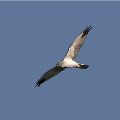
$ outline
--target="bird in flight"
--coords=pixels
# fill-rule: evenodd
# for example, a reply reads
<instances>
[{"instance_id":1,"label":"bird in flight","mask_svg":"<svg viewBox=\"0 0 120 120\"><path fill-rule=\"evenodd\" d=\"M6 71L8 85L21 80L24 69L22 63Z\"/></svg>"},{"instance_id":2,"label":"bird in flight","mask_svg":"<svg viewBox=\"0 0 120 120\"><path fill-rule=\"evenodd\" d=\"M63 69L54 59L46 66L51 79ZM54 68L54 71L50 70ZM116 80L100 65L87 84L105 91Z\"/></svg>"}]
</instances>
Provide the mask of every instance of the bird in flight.
<instances>
[{"instance_id":1,"label":"bird in flight","mask_svg":"<svg viewBox=\"0 0 120 120\"><path fill-rule=\"evenodd\" d=\"M53 68L49 70L45 73L43 75L40 79L37 80L35 87L38 86L38 87L43 83L56 75L67 68L77 68L86 69L90 66L88 65L79 63L75 61L75 59L77 55L85 40L89 32L92 28L92 26L89 26L87 27L82 31L80 35L77 36L77 37L73 42L69 48L68 51L63 60L59 61Z\"/></svg>"}]
</instances>

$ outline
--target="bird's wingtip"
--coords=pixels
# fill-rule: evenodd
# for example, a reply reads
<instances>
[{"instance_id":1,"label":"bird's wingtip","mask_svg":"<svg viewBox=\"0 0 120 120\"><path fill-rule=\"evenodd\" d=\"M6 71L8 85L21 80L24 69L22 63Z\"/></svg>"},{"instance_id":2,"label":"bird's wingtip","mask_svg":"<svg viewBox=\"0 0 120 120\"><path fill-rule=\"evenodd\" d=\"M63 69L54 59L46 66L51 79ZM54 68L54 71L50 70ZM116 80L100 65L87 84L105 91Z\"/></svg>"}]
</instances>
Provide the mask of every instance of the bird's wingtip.
<instances>
[{"instance_id":1,"label":"bird's wingtip","mask_svg":"<svg viewBox=\"0 0 120 120\"><path fill-rule=\"evenodd\" d=\"M41 84L45 82L45 79L41 79L43 80L38 80L36 83L35 87L39 87Z\"/></svg>"},{"instance_id":2,"label":"bird's wingtip","mask_svg":"<svg viewBox=\"0 0 120 120\"><path fill-rule=\"evenodd\" d=\"M38 82L38 80L35 85L35 87L39 87L40 85Z\"/></svg>"},{"instance_id":3,"label":"bird's wingtip","mask_svg":"<svg viewBox=\"0 0 120 120\"><path fill-rule=\"evenodd\" d=\"M82 37L83 37L89 33L89 31L93 28L90 24L90 26L88 26L84 29L82 33Z\"/></svg>"}]
</instances>

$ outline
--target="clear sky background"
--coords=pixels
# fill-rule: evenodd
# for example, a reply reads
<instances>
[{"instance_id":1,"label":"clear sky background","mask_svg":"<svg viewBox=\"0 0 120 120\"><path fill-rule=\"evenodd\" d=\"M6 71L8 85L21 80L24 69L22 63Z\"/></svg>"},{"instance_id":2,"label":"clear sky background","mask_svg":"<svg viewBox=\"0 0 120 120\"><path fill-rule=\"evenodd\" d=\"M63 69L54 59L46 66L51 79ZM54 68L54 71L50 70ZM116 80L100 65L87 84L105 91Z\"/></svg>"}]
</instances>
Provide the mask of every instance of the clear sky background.
<instances>
[{"instance_id":1,"label":"clear sky background","mask_svg":"<svg viewBox=\"0 0 120 120\"><path fill-rule=\"evenodd\" d=\"M120 2L0 2L0 120L81 120L120 120ZM63 58L70 44L75 38L85 27L91 25L94 27L90 32L85 43L76 60L91 66L87 70L72 69L67 69L38 88L35 88L35 84L37 80L45 72L56 64L60 60Z\"/></svg>"}]
</instances>

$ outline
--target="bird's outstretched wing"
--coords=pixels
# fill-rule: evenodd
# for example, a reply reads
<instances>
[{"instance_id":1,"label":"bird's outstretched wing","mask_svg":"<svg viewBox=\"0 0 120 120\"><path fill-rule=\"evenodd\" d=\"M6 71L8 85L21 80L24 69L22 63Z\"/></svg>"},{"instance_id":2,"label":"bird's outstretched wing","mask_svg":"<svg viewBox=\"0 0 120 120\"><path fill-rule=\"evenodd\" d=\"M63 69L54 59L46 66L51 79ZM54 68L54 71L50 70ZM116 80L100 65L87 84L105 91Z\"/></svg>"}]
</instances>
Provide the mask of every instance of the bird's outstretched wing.
<instances>
[{"instance_id":1,"label":"bird's outstretched wing","mask_svg":"<svg viewBox=\"0 0 120 120\"><path fill-rule=\"evenodd\" d=\"M45 73L43 75L38 81L37 79L37 82L35 86L35 87L38 86L38 87L43 83L49 79L53 77L65 69L66 68L58 67L60 66L55 66L55 67L49 70Z\"/></svg>"},{"instance_id":2,"label":"bird's outstretched wing","mask_svg":"<svg viewBox=\"0 0 120 120\"><path fill-rule=\"evenodd\" d=\"M82 32L74 41L69 48L67 53L65 57L66 58L68 58L75 59L78 53L84 42L86 38L88 33L92 28L90 25L89 27L85 27L87 28L83 31Z\"/></svg>"}]
</instances>

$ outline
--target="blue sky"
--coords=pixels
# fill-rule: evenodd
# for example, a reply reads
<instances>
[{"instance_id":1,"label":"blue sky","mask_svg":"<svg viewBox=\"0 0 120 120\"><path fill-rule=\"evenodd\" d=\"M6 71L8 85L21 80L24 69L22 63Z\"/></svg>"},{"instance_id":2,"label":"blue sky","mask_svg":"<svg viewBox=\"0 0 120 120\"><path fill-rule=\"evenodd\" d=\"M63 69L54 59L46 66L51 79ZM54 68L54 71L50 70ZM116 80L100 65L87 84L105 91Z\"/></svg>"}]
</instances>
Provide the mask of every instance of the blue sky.
<instances>
[{"instance_id":1,"label":"blue sky","mask_svg":"<svg viewBox=\"0 0 120 120\"><path fill-rule=\"evenodd\" d=\"M74 120L89 120L107 120L105 119L114 120L120 120L120 73L119 69L120 65L120 19L120 2L0 2L0 120L31 120L35 119L46 120ZM63 58L70 44L81 31L88 25L92 25L93 27L89 34L85 44L81 50L76 60L90 65L89 69L85 70L71 69L67 69L38 88L34 87L37 79L45 72L56 64L60 60Z\"/></svg>"}]
</instances>

